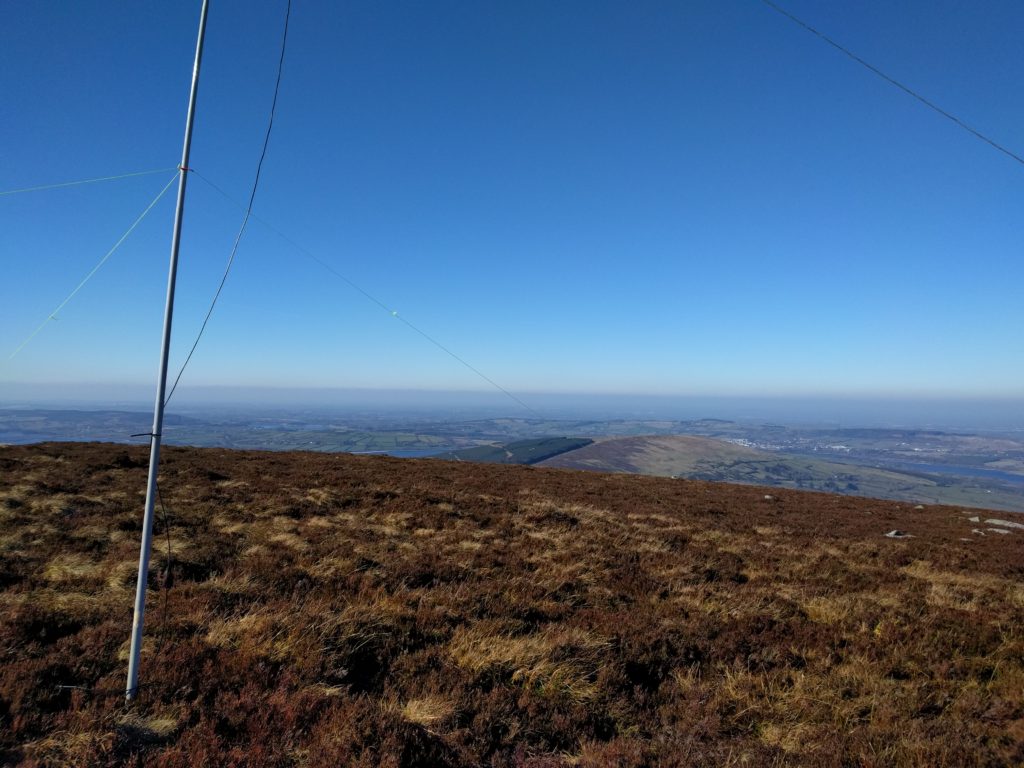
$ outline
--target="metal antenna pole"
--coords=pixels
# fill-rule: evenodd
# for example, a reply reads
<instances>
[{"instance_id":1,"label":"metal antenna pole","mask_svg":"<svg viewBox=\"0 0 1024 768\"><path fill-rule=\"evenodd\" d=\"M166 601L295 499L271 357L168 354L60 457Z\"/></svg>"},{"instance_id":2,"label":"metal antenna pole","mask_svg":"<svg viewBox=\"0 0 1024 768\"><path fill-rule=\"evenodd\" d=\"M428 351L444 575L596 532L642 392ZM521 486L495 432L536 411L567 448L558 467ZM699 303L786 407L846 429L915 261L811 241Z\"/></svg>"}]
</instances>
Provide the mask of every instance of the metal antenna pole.
<instances>
[{"instance_id":1,"label":"metal antenna pole","mask_svg":"<svg viewBox=\"0 0 1024 768\"><path fill-rule=\"evenodd\" d=\"M152 538L163 419L177 267L181 234L190 150L209 0L203 0L202 5L185 130L181 163L179 167L179 184L173 230L157 389L151 438L151 448L138 576L136 590L126 693L126 700L132 700L137 692L149 564Z\"/></svg>"}]
</instances>

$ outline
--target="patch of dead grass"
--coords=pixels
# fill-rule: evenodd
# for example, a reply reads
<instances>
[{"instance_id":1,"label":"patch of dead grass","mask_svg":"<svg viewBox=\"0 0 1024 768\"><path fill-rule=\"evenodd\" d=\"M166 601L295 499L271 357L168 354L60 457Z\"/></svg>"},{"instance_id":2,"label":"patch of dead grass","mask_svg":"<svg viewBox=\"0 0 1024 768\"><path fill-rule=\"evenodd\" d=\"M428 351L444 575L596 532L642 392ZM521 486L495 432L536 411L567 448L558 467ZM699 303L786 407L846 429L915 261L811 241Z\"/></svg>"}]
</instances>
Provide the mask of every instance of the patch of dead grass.
<instances>
[{"instance_id":1,"label":"patch of dead grass","mask_svg":"<svg viewBox=\"0 0 1024 768\"><path fill-rule=\"evenodd\" d=\"M451 700L435 696L426 696L426 697L410 699L401 709L402 716L408 721L429 728L451 717L455 708L454 704Z\"/></svg>"},{"instance_id":2,"label":"patch of dead grass","mask_svg":"<svg viewBox=\"0 0 1024 768\"><path fill-rule=\"evenodd\" d=\"M574 700L584 700L594 695L593 678L596 674L601 651L607 643L582 630L571 628L551 630L535 634L513 635L501 631L499 627L483 624L457 631L448 646L448 652L458 665L477 674L493 671L506 672L513 683L544 691L564 693Z\"/></svg>"}]
</instances>

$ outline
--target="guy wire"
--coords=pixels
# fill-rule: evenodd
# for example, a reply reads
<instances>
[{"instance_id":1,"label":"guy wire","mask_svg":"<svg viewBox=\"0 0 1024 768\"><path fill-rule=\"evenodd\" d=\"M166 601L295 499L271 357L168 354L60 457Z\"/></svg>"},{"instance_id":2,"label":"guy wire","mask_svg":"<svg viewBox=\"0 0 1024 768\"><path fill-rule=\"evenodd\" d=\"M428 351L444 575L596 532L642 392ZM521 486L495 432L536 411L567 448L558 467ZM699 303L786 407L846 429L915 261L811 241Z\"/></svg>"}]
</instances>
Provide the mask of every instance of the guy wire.
<instances>
[{"instance_id":1,"label":"guy wire","mask_svg":"<svg viewBox=\"0 0 1024 768\"><path fill-rule=\"evenodd\" d=\"M318 264L393 317L404 324L494 388L499 391L538 418L544 417L518 397L492 379L426 332L421 329L378 298L363 288L331 265L308 250L266 220L255 214L251 217L258 221L304 256ZM194 168L190 171L233 204L242 207L239 203L220 187Z\"/></svg>"},{"instance_id":2,"label":"guy wire","mask_svg":"<svg viewBox=\"0 0 1024 768\"><path fill-rule=\"evenodd\" d=\"M115 180L167 172L167 171L176 170L176 166L158 169L128 173L110 176L92 178L80 180L1 191L0 196L54 189L87 184L98 182Z\"/></svg>"},{"instance_id":3,"label":"guy wire","mask_svg":"<svg viewBox=\"0 0 1024 768\"><path fill-rule=\"evenodd\" d=\"M57 314L84 286L123 243L170 188L178 178L177 171L167 184L100 260L71 292L24 341L9 355L8 360L13 359L51 320L55 320Z\"/></svg>"},{"instance_id":4,"label":"guy wire","mask_svg":"<svg viewBox=\"0 0 1024 768\"><path fill-rule=\"evenodd\" d=\"M857 55L850 50L770 0L760 0L763 4L819 38L871 72L904 92L982 141L1008 156L1019 163L1024 164L1024 158L996 142L937 105L912 89L882 71Z\"/></svg>"}]
</instances>

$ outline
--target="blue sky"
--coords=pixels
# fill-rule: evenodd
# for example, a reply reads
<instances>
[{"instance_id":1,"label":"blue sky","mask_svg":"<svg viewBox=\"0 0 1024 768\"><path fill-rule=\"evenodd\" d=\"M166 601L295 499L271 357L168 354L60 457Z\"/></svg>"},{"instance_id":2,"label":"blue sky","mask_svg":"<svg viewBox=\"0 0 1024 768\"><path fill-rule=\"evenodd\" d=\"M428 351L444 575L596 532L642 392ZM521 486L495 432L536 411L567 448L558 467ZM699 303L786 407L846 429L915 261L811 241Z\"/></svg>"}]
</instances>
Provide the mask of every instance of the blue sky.
<instances>
[{"instance_id":1,"label":"blue sky","mask_svg":"<svg viewBox=\"0 0 1024 768\"><path fill-rule=\"evenodd\" d=\"M255 212L511 391L684 394L1024 397L1024 265L1024 169L754 0L690 2L337 3L296 0L278 111ZM5 7L0 42L5 97L0 107L0 190L177 165L199 2L109 4L84 1L71 4L20 3ZM0 386L150 383L155 374L173 204L169 193L81 293L13 361L5 359L92 267L171 177L171 173L0 198ZM486 389L488 384L253 220L215 315L182 385ZM1024 6L1014 2L819 3L787 0L788 9L999 142L1021 154ZM272 96L284 2L217 1L211 9L191 164L239 201L247 200ZM172 357L176 370L199 327L241 219L241 211L195 177L189 186Z\"/></svg>"}]
</instances>

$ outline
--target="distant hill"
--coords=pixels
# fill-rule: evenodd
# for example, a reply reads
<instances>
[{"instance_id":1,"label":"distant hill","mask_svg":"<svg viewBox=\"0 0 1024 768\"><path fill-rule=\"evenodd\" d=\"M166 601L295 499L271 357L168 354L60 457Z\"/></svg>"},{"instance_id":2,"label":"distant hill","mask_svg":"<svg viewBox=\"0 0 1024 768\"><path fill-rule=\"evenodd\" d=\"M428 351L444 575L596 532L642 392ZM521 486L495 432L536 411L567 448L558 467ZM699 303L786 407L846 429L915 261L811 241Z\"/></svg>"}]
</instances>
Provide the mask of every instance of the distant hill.
<instances>
[{"instance_id":1,"label":"distant hill","mask_svg":"<svg viewBox=\"0 0 1024 768\"><path fill-rule=\"evenodd\" d=\"M572 438L558 437L516 441L505 444L478 446L440 454L433 458L473 462L528 465L538 463L569 451L573 451L589 445L594 441L587 438Z\"/></svg>"},{"instance_id":2,"label":"distant hill","mask_svg":"<svg viewBox=\"0 0 1024 768\"><path fill-rule=\"evenodd\" d=\"M145 447L104 444L54 443L0 449L0 766L192 766L476 768L639 768L646 766L1007 766L1024 764L1023 522L1012 515L760 487L529 467L351 455L166 447L161 468L161 507L151 564L139 697L129 708L122 699L147 467ZM747 451L685 442L694 453L754 462Z\"/></svg>"},{"instance_id":3,"label":"distant hill","mask_svg":"<svg viewBox=\"0 0 1024 768\"><path fill-rule=\"evenodd\" d=\"M588 446L544 461L545 466L666 476L687 475L704 471L718 471L722 466L745 462L757 463L775 457L772 453L713 438L677 435L657 435L653 436L641 436L598 438Z\"/></svg>"},{"instance_id":4,"label":"distant hill","mask_svg":"<svg viewBox=\"0 0 1024 768\"><path fill-rule=\"evenodd\" d=\"M757 449L727 441L704 437L659 436L601 438L584 447L562 453L538 463L550 467L631 473L723 482L763 485L913 501L1024 511L1024 496L986 483L981 479L886 469L817 459L811 457Z\"/></svg>"}]
</instances>

